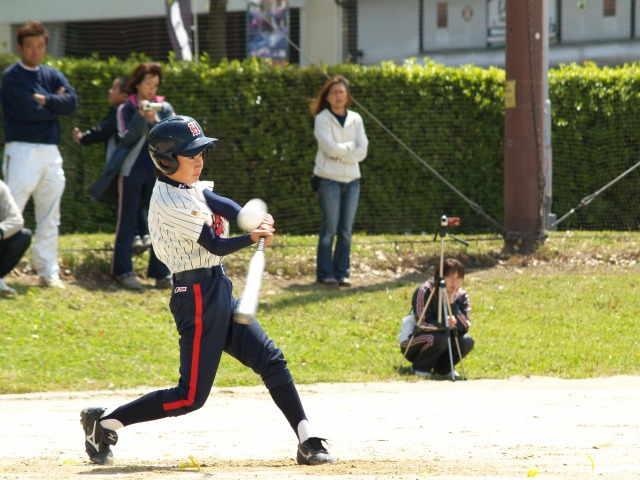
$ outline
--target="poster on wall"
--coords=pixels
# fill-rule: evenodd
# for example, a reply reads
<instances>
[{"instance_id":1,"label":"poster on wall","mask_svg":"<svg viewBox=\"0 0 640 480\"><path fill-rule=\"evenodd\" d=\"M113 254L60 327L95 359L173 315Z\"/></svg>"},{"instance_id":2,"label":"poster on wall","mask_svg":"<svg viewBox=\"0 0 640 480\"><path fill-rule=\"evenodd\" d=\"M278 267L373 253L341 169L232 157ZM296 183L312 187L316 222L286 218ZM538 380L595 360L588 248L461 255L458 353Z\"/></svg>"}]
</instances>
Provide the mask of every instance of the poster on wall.
<instances>
[{"instance_id":1,"label":"poster on wall","mask_svg":"<svg viewBox=\"0 0 640 480\"><path fill-rule=\"evenodd\" d=\"M487 30L487 46L492 47L504 47L506 42L506 8L507 0L487 0L486 8ZM557 30L556 13L556 0L548 0L549 14L549 40L551 44L556 41Z\"/></svg>"},{"instance_id":2,"label":"poster on wall","mask_svg":"<svg viewBox=\"0 0 640 480\"><path fill-rule=\"evenodd\" d=\"M284 61L289 59L289 45L287 38L289 19L288 0L250 0L247 11L247 57L269 58Z\"/></svg>"}]
</instances>

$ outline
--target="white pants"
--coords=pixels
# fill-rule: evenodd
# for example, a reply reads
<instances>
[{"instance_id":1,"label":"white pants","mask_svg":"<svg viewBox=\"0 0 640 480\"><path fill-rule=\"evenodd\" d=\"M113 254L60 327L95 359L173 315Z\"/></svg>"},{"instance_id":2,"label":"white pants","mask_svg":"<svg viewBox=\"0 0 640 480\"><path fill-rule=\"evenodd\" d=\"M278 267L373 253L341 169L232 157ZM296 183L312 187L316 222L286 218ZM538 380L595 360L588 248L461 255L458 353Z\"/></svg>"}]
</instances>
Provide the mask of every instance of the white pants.
<instances>
[{"instance_id":1,"label":"white pants","mask_svg":"<svg viewBox=\"0 0 640 480\"><path fill-rule=\"evenodd\" d=\"M66 182L63 169L63 160L57 145L38 144L19 142L10 142L5 145L3 164L3 172L4 178L19 208L23 211L30 197L33 196L34 201L36 226L33 244L33 265L39 276L47 277L60 274L57 259L60 216L60 205Z\"/></svg>"}]
</instances>

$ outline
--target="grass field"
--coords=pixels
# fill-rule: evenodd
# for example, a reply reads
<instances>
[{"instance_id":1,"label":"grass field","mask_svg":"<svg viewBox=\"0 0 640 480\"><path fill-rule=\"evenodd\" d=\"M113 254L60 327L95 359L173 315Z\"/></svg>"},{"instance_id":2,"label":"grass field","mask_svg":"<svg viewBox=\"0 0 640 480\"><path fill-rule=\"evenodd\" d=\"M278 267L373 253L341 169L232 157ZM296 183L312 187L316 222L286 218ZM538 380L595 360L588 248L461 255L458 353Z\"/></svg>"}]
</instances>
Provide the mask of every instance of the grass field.
<instances>
[{"instance_id":1,"label":"grass field","mask_svg":"<svg viewBox=\"0 0 640 480\"><path fill-rule=\"evenodd\" d=\"M501 254L502 240L488 237L463 237L471 243L467 248L456 242L445 242L445 254L460 258L467 266L465 285L473 303L471 332L477 346L463 364L469 379L537 375L570 378L640 374L640 343L636 334L639 323L640 235L634 232L574 234L565 232L552 235L537 253L525 256L508 256ZM152 281L142 294L119 290L108 277L111 235L67 235L61 238L61 261L68 287L65 291L37 288L34 274L9 275L5 280L20 292L15 299L0 299L0 393L47 391L73 391L141 386L171 386L177 381L178 355L176 328L168 308L169 292L151 288ZM268 271L265 275L258 318L286 356L297 383L386 381L411 378L396 342L400 321L409 309L412 291L430 275L439 258L440 242L424 236L357 236L352 253L353 287L345 290L314 284L315 237L279 237L277 245L267 251ZM259 377L225 356L215 382L219 386L259 384ZM252 251L248 249L227 258L226 264L237 295L242 293L245 269ZM136 258L135 269L143 277L146 256Z\"/></svg>"}]
</instances>

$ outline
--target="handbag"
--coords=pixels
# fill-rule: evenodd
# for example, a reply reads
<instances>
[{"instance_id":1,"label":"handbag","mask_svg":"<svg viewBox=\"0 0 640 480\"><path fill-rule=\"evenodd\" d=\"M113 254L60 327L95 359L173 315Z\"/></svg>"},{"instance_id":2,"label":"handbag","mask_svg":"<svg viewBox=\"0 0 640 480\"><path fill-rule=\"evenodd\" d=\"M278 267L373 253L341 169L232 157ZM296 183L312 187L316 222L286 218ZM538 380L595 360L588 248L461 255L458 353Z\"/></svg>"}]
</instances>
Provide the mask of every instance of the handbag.
<instances>
[{"instance_id":1,"label":"handbag","mask_svg":"<svg viewBox=\"0 0 640 480\"><path fill-rule=\"evenodd\" d=\"M317 192L320 184L320 182L321 178L313 174L312 173L310 180L311 187L312 191Z\"/></svg>"},{"instance_id":2,"label":"handbag","mask_svg":"<svg viewBox=\"0 0 640 480\"><path fill-rule=\"evenodd\" d=\"M400 344L404 342L409 340L413 334L417 323L413 310L407 316L402 319L400 327L400 332L397 337Z\"/></svg>"}]
</instances>

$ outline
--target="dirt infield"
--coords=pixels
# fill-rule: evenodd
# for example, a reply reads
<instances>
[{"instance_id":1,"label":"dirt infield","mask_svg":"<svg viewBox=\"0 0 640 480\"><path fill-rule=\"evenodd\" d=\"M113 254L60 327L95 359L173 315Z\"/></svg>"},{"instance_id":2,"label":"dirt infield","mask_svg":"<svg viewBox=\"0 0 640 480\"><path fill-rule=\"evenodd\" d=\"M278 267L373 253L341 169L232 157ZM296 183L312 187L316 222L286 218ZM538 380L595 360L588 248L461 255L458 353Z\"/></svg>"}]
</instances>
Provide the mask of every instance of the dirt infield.
<instances>
[{"instance_id":1,"label":"dirt infield","mask_svg":"<svg viewBox=\"0 0 640 480\"><path fill-rule=\"evenodd\" d=\"M536 377L504 380L427 381L357 384L323 384L298 386L308 415L317 434L329 437L337 464L306 468L295 464L295 437L263 387L215 388L206 406L191 415L127 427L121 431L113 465L100 467L89 464L83 450L83 436L79 422L79 410L88 405L115 406L148 390L14 395L0 396L0 479L79 479L92 478L145 479L149 478L294 479L311 477L329 479L472 479L536 477L542 479L640 479L640 377L569 380ZM190 455L200 468L190 464Z\"/></svg>"}]
</instances>

